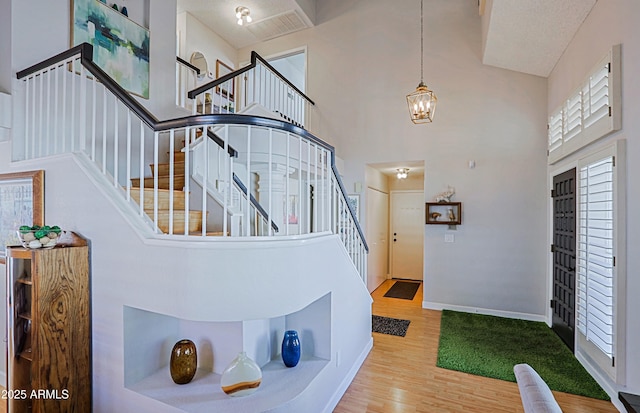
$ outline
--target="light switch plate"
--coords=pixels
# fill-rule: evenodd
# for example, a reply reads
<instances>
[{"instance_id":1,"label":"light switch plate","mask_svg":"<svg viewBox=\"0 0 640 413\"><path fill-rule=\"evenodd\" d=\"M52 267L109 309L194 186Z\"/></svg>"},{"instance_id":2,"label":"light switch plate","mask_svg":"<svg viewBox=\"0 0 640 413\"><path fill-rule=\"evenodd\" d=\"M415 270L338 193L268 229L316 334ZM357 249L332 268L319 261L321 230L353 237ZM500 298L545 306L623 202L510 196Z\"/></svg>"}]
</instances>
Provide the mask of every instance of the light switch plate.
<instances>
[{"instance_id":1,"label":"light switch plate","mask_svg":"<svg viewBox=\"0 0 640 413\"><path fill-rule=\"evenodd\" d=\"M449 233L445 233L445 237L444 239L445 243L453 243L455 239L454 236L454 234Z\"/></svg>"}]
</instances>

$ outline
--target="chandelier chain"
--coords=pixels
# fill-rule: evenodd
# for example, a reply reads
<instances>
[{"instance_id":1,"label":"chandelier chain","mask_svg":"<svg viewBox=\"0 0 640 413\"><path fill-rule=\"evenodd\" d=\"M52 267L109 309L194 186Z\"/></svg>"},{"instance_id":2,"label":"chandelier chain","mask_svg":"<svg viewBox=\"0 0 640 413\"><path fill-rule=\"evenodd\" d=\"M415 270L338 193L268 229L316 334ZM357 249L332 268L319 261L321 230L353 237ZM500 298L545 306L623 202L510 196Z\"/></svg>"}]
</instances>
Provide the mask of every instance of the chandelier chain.
<instances>
[{"instance_id":1,"label":"chandelier chain","mask_svg":"<svg viewBox=\"0 0 640 413\"><path fill-rule=\"evenodd\" d=\"M423 20L423 4L424 0L421 0L421 84L424 83L423 74L424 53L424 44L423 25L424 27Z\"/></svg>"}]
</instances>

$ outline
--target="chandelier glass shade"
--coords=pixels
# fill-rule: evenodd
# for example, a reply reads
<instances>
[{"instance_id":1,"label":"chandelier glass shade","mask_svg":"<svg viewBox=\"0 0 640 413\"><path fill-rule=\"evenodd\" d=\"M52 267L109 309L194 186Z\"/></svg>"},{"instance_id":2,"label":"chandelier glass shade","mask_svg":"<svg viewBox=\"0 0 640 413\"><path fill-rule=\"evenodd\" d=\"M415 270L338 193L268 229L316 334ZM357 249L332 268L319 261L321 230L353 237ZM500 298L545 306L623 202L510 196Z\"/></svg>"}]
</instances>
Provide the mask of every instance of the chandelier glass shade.
<instances>
[{"instance_id":1,"label":"chandelier glass shade","mask_svg":"<svg viewBox=\"0 0 640 413\"><path fill-rule=\"evenodd\" d=\"M427 88L423 80L424 57L424 19L423 4L424 0L421 0L421 79L415 91L407 96L407 100L408 108L412 122L417 124L422 123L428 123L432 122L436 107L437 102L437 98L434 92Z\"/></svg>"},{"instance_id":2,"label":"chandelier glass shade","mask_svg":"<svg viewBox=\"0 0 640 413\"><path fill-rule=\"evenodd\" d=\"M397 178L400 179L406 179L408 176L409 168L400 168L398 169L397 170Z\"/></svg>"}]
</instances>

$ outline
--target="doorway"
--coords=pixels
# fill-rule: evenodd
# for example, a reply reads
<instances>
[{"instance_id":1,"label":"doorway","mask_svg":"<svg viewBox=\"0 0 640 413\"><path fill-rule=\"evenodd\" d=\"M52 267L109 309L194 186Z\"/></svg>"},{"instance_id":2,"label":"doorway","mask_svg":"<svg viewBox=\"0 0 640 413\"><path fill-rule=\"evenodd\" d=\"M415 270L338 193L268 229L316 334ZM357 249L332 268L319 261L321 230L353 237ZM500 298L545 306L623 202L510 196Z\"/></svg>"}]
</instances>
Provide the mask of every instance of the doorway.
<instances>
[{"instance_id":1,"label":"doorway","mask_svg":"<svg viewBox=\"0 0 640 413\"><path fill-rule=\"evenodd\" d=\"M576 201L575 197L576 183L576 169L574 168L553 177L553 188L552 192L553 206L553 243L551 248L553 256L553 288L551 305L552 309L552 328L572 351L574 351L575 316L576 244Z\"/></svg>"},{"instance_id":2,"label":"doorway","mask_svg":"<svg viewBox=\"0 0 640 413\"><path fill-rule=\"evenodd\" d=\"M370 248L367 258L368 268L367 285L370 292L377 288L390 278L398 278L423 281L424 241L424 194L425 168L424 161L396 161L370 164L366 165L365 174L366 202L365 207L366 238ZM394 218L394 213L399 216Z\"/></svg>"},{"instance_id":3,"label":"doorway","mask_svg":"<svg viewBox=\"0 0 640 413\"><path fill-rule=\"evenodd\" d=\"M392 191L390 203L391 251L390 268L392 278L423 281L423 273L424 203L424 193L420 191Z\"/></svg>"}]
</instances>

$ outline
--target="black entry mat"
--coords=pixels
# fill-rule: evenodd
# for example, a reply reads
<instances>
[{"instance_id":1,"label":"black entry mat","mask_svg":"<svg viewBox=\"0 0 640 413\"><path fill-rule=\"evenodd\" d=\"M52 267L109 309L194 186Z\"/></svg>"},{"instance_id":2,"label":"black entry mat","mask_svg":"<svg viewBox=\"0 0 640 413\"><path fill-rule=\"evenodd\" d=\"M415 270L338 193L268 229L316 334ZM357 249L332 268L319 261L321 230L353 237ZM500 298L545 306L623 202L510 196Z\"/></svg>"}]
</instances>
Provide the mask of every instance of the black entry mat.
<instances>
[{"instance_id":1,"label":"black entry mat","mask_svg":"<svg viewBox=\"0 0 640 413\"><path fill-rule=\"evenodd\" d=\"M413 300L414 297L420 285L420 282L414 282L396 281L392 287L385 293L384 297L392 298L396 298L409 300Z\"/></svg>"},{"instance_id":2,"label":"black entry mat","mask_svg":"<svg viewBox=\"0 0 640 413\"><path fill-rule=\"evenodd\" d=\"M406 334L409 324L410 324L410 320L397 319L393 318L372 315L372 332L391 335L399 336L404 337Z\"/></svg>"}]
</instances>

